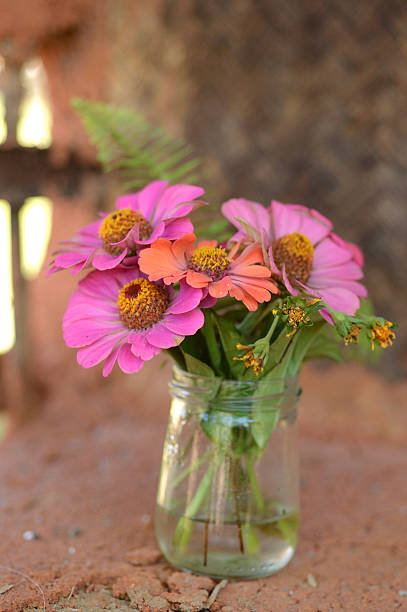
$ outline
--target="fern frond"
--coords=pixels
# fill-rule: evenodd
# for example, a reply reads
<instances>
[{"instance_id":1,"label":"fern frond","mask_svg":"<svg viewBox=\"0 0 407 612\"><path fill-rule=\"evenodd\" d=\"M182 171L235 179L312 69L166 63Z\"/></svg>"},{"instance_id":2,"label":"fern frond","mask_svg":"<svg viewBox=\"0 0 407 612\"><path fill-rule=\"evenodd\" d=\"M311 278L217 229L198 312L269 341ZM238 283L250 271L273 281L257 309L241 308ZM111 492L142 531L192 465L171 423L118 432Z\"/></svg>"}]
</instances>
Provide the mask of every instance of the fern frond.
<instances>
[{"instance_id":1,"label":"fern frond","mask_svg":"<svg viewBox=\"0 0 407 612\"><path fill-rule=\"evenodd\" d=\"M153 126L140 114L125 108L78 98L73 98L72 105L80 117L92 143L97 147L98 159L107 172L117 170L124 181L124 190L139 189L155 179L167 180L171 183L197 183L201 177L200 171L202 164L201 160L193 156L193 148L183 140L172 138L163 129Z\"/></svg>"}]
</instances>

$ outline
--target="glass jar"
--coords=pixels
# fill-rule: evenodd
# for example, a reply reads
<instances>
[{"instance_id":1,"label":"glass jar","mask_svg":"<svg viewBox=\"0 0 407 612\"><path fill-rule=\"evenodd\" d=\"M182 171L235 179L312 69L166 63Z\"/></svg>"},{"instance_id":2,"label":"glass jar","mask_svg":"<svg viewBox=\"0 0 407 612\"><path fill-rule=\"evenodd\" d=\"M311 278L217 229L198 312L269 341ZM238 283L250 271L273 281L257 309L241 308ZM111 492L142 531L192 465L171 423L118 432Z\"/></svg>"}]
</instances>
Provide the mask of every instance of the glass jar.
<instances>
[{"instance_id":1,"label":"glass jar","mask_svg":"<svg viewBox=\"0 0 407 612\"><path fill-rule=\"evenodd\" d=\"M217 578L256 578L269 575L284 567L293 556L297 541L299 501L297 433L296 419L299 390L297 378L264 382L231 381L194 375L175 367L170 387L172 401L168 428L163 451L161 476L158 491L155 523L157 540L165 557L174 567Z\"/></svg>"}]
</instances>

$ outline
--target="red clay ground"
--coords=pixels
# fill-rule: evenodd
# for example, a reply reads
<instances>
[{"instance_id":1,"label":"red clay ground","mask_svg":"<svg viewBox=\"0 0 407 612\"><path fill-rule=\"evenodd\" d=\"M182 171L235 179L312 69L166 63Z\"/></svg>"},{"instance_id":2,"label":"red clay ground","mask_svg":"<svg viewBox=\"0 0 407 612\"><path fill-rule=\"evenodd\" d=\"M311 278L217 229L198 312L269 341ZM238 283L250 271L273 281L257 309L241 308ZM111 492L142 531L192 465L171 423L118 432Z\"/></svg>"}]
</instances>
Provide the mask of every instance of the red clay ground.
<instances>
[{"instance_id":1,"label":"red clay ground","mask_svg":"<svg viewBox=\"0 0 407 612\"><path fill-rule=\"evenodd\" d=\"M54 372L55 390L47 401L42 416L24 427L0 446L0 564L25 573L44 590L47 610L92 612L106 609L196 612L204 607L215 583L173 571L158 555L155 546L152 517L168 404L165 372L159 373L156 364L148 364L141 375L130 377L117 373L104 382L97 372L75 370L74 376ZM342 367L308 368L304 373L301 407L302 521L299 548L293 561L279 573L265 580L227 584L219 593L211 612L327 612L333 610L381 612L407 611L407 489L406 485L407 383L390 384L356 365ZM34 584L7 569L0 569L0 587L15 585L0 596L0 612L43 609L42 594ZM27 542L22 536L30 529L39 537ZM64 396L59 395L63 380L65 385Z\"/></svg>"}]
</instances>

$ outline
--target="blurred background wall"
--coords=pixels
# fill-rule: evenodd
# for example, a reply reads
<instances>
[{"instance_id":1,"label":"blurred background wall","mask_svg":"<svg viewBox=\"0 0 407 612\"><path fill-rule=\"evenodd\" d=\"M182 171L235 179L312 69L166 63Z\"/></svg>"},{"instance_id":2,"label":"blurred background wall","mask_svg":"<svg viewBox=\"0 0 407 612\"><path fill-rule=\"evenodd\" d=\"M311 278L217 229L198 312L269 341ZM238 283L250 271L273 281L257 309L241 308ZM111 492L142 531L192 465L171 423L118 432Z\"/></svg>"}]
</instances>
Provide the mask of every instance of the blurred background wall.
<instances>
[{"instance_id":1,"label":"blurred background wall","mask_svg":"<svg viewBox=\"0 0 407 612\"><path fill-rule=\"evenodd\" d=\"M373 0L368 3L334 0L154 0L147 2L128 0L0 0L0 190L2 246L0 265L2 337L0 379L17 377L22 362L47 371L51 380L75 365L74 354L62 345L60 320L76 281L68 274L47 279L39 269L46 249L53 251L57 243L91 220L97 208L111 206L115 187L103 181L94 162L95 154L69 104L74 95L130 106L174 135L186 138L206 161L207 178L204 183L215 203L237 195L268 204L271 198L315 207L333 220L338 234L361 245L366 257L366 283L378 311L403 325L407 304L407 114L407 3L395 0ZM23 261L14 264L15 313L10 310L11 293L7 288L11 275L9 258L11 227L20 249L37 249L38 266L17 280ZM407 335L401 327L395 347L385 355L378 369L393 377L403 375L407 367ZM21 208L31 196L45 197L26 223L22 217ZM17 316L17 339L23 339L24 349L10 349L14 341L13 316ZM49 244L46 228L53 215Z\"/></svg>"}]
</instances>

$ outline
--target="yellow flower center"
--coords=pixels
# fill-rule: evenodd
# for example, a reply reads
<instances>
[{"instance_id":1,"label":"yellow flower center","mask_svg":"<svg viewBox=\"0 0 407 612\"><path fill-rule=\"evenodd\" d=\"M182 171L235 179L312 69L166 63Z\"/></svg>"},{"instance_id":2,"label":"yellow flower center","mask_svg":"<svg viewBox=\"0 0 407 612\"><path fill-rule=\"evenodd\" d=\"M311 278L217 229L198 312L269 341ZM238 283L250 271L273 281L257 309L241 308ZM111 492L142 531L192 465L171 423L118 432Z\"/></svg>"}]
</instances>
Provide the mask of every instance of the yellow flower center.
<instances>
[{"instance_id":1,"label":"yellow flower center","mask_svg":"<svg viewBox=\"0 0 407 612\"><path fill-rule=\"evenodd\" d=\"M163 287L141 278L129 282L120 289L117 302L121 320L127 327L138 331L149 328L161 319L169 304L169 296L167 288Z\"/></svg>"},{"instance_id":2,"label":"yellow flower center","mask_svg":"<svg viewBox=\"0 0 407 612\"><path fill-rule=\"evenodd\" d=\"M105 218L99 230L99 234L102 240L104 249L110 254L114 255L118 255L123 251L123 247L112 243L116 243L124 239L130 230L137 224L139 224L139 239L144 240L149 238L153 230L149 222L138 212L128 209L121 209L112 213Z\"/></svg>"},{"instance_id":3,"label":"yellow flower center","mask_svg":"<svg viewBox=\"0 0 407 612\"><path fill-rule=\"evenodd\" d=\"M393 341L396 337L395 333L390 329L393 325L393 323L386 320L383 325L377 321L375 325L371 329L371 342L372 350L374 350L374 342L378 341L381 347L384 348L392 344Z\"/></svg>"},{"instance_id":4,"label":"yellow flower center","mask_svg":"<svg viewBox=\"0 0 407 612\"><path fill-rule=\"evenodd\" d=\"M273 242L273 257L277 267L280 271L285 266L287 277L290 282L297 280L303 283L307 282L311 273L314 250L312 243L306 236L298 232L286 234Z\"/></svg>"},{"instance_id":5,"label":"yellow flower center","mask_svg":"<svg viewBox=\"0 0 407 612\"><path fill-rule=\"evenodd\" d=\"M206 274L214 280L220 279L223 275L224 271L228 268L230 261L224 248L220 247L210 247L205 246L195 249L190 258L189 265L194 271Z\"/></svg>"}]
</instances>

